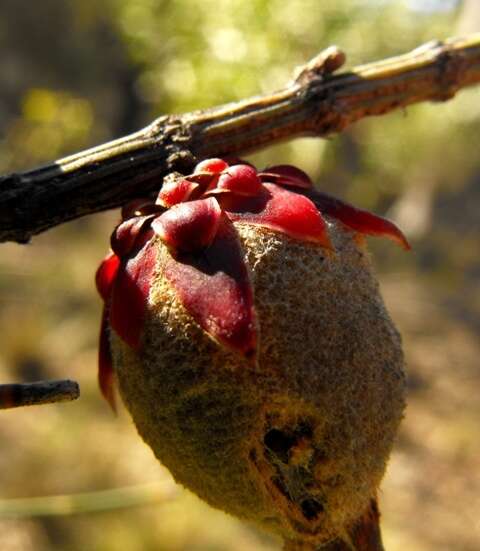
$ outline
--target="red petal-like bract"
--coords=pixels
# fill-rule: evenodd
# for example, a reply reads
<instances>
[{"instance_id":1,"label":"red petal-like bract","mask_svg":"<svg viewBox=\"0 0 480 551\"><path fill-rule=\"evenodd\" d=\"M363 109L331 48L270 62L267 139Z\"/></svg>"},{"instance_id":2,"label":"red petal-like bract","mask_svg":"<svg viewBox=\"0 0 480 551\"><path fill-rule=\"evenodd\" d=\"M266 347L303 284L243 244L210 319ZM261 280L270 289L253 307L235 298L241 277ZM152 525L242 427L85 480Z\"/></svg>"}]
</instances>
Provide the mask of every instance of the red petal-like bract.
<instances>
[{"instance_id":1,"label":"red petal-like bract","mask_svg":"<svg viewBox=\"0 0 480 551\"><path fill-rule=\"evenodd\" d=\"M294 166L288 165L278 165L267 168L258 174L262 182L267 182L307 189L311 189L313 187L313 183L309 176L303 171Z\"/></svg>"},{"instance_id":2,"label":"red petal-like bract","mask_svg":"<svg viewBox=\"0 0 480 551\"><path fill-rule=\"evenodd\" d=\"M152 278L155 270L157 257L156 248L151 238L154 232L150 231L144 237L146 243L136 253L127 260L122 262L112 289L110 305L110 325L123 340L134 349L139 349L145 315Z\"/></svg>"},{"instance_id":3,"label":"red petal-like bract","mask_svg":"<svg viewBox=\"0 0 480 551\"><path fill-rule=\"evenodd\" d=\"M256 344L257 334L252 287L240 244L235 229L226 216L222 215L216 236L209 247L193 253L179 252L167 258L163 267L163 273L175 290L180 300L195 321L215 340L234 351L252 360L256 357Z\"/></svg>"},{"instance_id":4,"label":"red petal-like bract","mask_svg":"<svg viewBox=\"0 0 480 551\"><path fill-rule=\"evenodd\" d=\"M176 181L168 181L164 183L158 195L156 203L167 208L168 208L174 205L188 200L193 192L199 187L199 184L185 179L180 179Z\"/></svg>"},{"instance_id":5,"label":"red petal-like bract","mask_svg":"<svg viewBox=\"0 0 480 551\"><path fill-rule=\"evenodd\" d=\"M110 252L101 263L97 270L95 279L97 289L104 301L99 339L98 366L98 379L101 392L114 411L116 410L113 380L114 379L112 361L108 331L108 304L118 271L120 264L120 259L115 253Z\"/></svg>"},{"instance_id":6,"label":"red petal-like bract","mask_svg":"<svg viewBox=\"0 0 480 551\"><path fill-rule=\"evenodd\" d=\"M273 184L266 183L264 192L260 195L253 197L229 196L220 198L221 204L232 221L256 224L288 235L298 240L313 242L327 248L331 249L331 244L327 234L326 224L320 213L311 200L304 196Z\"/></svg>"},{"instance_id":7,"label":"red petal-like bract","mask_svg":"<svg viewBox=\"0 0 480 551\"><path fill-rule=\"evenodd\" d=\"M115 253L121 258L128 256L135 247L138 247L139 241L143 239L145 231L149 231L150 223L155 217L155 215L149 215L147 216L139 216L126 220L117 226L111 237L111 247L114 253Z\"/></svg>"},{"instance_id":8,"label":"red petal-like bract","mask_svg":"<svg viewBox=\"0 0 480 551\"><path fill-rule=\"evenodd\" d=\"M236 165L230 167L221 174L216 186L215 191L230 192L240 195L250 196L254 196L261 193L262 185L261 181L257 174L256 170L251 166L244 164Z\"/></svg>"},{"instance_id":9,"label":"red petal-like bract","mask_svg":"<svg viewBox=\"0 0 480 551\"><path fill-rule=\"evenodd\" d=\"M224 160L219 158L211 158L200 162L195 166L194 174L203 173L219 174L228 167L228 163Z\"/></svg>"},{"instance_id":10,"label":"red petal-like bract","mask_svg":"<svg viewBox=\"0 0 480 551\"><path fill-rule=\"evenodd\" d=\"M109 321L108 316L108 306L105 304L103 308L99 340L98 365L98 380L100 389L102 394L109 404L114 412L116 411L115 395L114 390L114 375L111 352L108 331L108 325Z\"/></svg>"},{"instance_id":11,"label":"red petal-like bract","mask_svg":"<svg viewBox=\"0 0 480 551\"><path fill-rule=\"evenodd\" d=\"M216 234L222 213L218 201L212 197L183 203L174 206L153 221L152 228L165 244L175 250L189 251L193 251L201 249L210 245Z\"/></svg>"},{"instance_id":12,"label":"red petal-like bract","mask_svg":"<svg viewBox=\"0 0 480 551\"><path fill-rule=\"evenodd\" d=\"M328 249L332 248L327 232L327 226L322 214L335 218L359 234L388 236L406 249L410 247L404 235L392 222L313 189L312 181L302 170L286 165L273 166L260 173L249 163L239 160L230 160L230 165L223 159L208 159L198 164L193 174L174 180L166 180L155 203L149 199L140 199L130 203L122 209L123 222L117 226L111 237L112 252L102 262L96 274L97 288L104 301L99 350L99 382L102 393L115 410L114 377L108 331L110 326L129 346L136 350L140 348L151 284L157 267L158 247L153 237L156 232L170 250L161 268L183 305L200 327L216 341L251 360L256 359L257 331L252 285L238 236L232 221L262 226L302 241L312 242Z\"/></svg>"},{"instance_id":13,"label":"red petal-like bract","mask_svg":"<svg viewBox=\"0 0 480 551\"><path fill-rule=\"evenodd\" d=\"M214 189L222 171L227 169L229 165L225 160L218 158L210 158L212 159L207 159L197 164L192 175L187 176L188 179L199 184L203 191Z\"/></svg>"},{"instance_id":14,"label":"red petal-like bract","mask_svg":"<svg viewBox=\"0 0 480 551\"><path fill-rule=\"evenodd\" d=\"M96 286L99 293L103 300L106 301L109 299L112 287L115 280L120 263L119 257L111 251L104 259L97 270L95 278Z\"/></svg>"},{"instance_id":15,"label":"red petal-like bract","mask_svg":"<svg viewBox=\"0 0 480 551\"><path fill-rule=\"evenodd\" d=\"M357 208L349 204L327 194L314 190L304 194L311 199L322 213L337 219L346 226L362 234L376 236L381 236L386 237L394 241L406 250L410 250L410 245L401 230L392 222L382 217L373 214L365 210Z\"/></svg>"}]
</instances>

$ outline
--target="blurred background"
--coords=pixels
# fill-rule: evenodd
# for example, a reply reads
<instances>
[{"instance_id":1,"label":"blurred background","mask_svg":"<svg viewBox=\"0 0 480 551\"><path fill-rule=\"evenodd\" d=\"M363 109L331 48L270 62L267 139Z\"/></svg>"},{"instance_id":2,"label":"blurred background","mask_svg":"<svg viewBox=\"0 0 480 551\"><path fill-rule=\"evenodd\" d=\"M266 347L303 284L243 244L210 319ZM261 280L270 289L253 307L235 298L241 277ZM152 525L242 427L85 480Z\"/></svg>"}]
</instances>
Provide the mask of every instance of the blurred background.
<instances>
[{"instance_id":1,"label":"blurred background","mask_svg":"<svg viewBox=\"0 0 480 551\"><path fill-rule=\"evenodd\" d=\"M333 42L346 50L349 67L405 52L426 41L480 31L480 3L476 0L249 0L175 0L2 0L0 4L0 173L27 169L133 131L161 114L209 107L282 87L290 79L293 69ZM380 495L385 543L387 551L478 551L480 547L480 215L480 87L462 92L449 103L420 105L379 118L368 119L327 140L301 138L248 157L259 165L291 161L306 170L322 189L396 220L415 247L408 255L388 242L369 240L386 303L403 336L409 376L409 407ZM280 543L204 504L176 485L139 438L124 410L115 419L96 387L97 337L101 305L93 284L94 270L105 252L118 212L110 212L74 221L34 238L30 246L0 245L0 382L73 377L82 385L79 402L0 412L0 550L5 551L274 551ZM57 494L67 495L59 501L32 499ZM87 492L80 499L67 496Z\"/></svg>"}]
</instances>

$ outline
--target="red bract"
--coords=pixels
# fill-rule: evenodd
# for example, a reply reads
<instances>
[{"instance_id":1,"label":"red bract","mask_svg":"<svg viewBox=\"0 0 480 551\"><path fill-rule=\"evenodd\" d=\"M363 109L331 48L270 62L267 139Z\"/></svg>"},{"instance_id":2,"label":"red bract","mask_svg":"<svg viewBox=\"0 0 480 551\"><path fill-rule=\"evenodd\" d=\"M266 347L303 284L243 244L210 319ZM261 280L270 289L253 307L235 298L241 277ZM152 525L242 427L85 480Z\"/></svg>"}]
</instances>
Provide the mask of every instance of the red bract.
<instances>
[{"instance_id":1,"label":"red bract","mask_svg":"<svg viewBox=\"0 0 480 551\"><path fill-rule=\"evenodd\" d=\"M120 259L115 253L109 253L100 265L96 273L96 285L99 293L105 302L102 313L99 342L98 361L99 368L98 375L99 385L102 393L115 412L115 402L113 388L113 370L109 339L108 338L108 303L120 264Z\"/></svg>"},{"instance_id":2,"label":"red bract","mask_svg":"<svg viewBox=\"0 0 480 551\"><path fill-rule=\"evenodd\" d=\"M145 216L139 215L124 221L115 229L111 236L111 246L112 250L118 257L123 258L129 255L144 234L144 229L148 229L151 222L155 216Z\"/></svg>"},{"instance_id":3,"label":"red bract","mask_svg":"<svg viewBox=\"0 0 480 551\"><path fill-rule=\"evenodd\" d=\"M164 183L158 195L156 203L166 208L172 207L174 205L188 200L192 194L199 186L199 184L185 179L182 179L178 181L169 181Z\"/></svg>"},{"instance_id":4,"label":"red bract","mask_svg":"<svg viewBox=\"0 0 480 551\"><path fill-rule=\"evenodd\" d=\"M104 301L107 301L110 295L113 283L114 283L118 269L120 264L120 260L118 256L112 252L110 252L101 263L96 273L96 286L99 293Z\"/></svg>"},{"instance_id":5,"label":"red bract","mask_svg":"<svg viewBox=\"0 0 480 551\"><path fill-rule=\"evenodd\" d=\"M252 224L262 226L287 235L293 238L316 243L330 250L331 246L327 233L325 221L313 203L308 198L290 191L274 184L265 183L263 187L262 194L252 198L231 197L220 201L231 219L236 222Z\"/></svg>"},{"instance_id":6,"label":"red bract","mask_svg":"<svg viewBox=\"0 0 480 551\"><path fill-rule=\"evenodd\" d=\"M218 158L212 158L203 161L197 164L194 170L194 174L204 173L218 174L229 167L229 164L225 160Z\"/></svg>"},{"instance_id":7,"label":"red bract","mask_svg":"<svg viewBox=\"0 0 480 551\"><path fill-rule=\"evenodd\" d=\"M355 207L347 203L329 195L321 192L312 190L308 195L319 209L321 212L338 220L351 229L361 234L376 236L384 236L394 241L406 250L410 250L410 246L405 236L395 224L388 220L364 210Z\"/></svg>"},{"instance_id":8,"label":"red bract","mask_svg":"<svg viewBox=\"0 0 480 551\"><path fill-rule=\"evenodd\" d=\"M98 381L101 393L110 405L114 412L116 410L114 387L114 375L110 345L108 330L109 322L109 316L106 304L103 308L100 330L98 357Z\"/></svg>"},{"instance_id":9,"label":"red bract","mask_svg":"<svg viewBox=\"0 0 480 551\"><path fill-rule=\"evenodd\" d=\"M393 223L315 190L309 177L302 170L286 165L278 165L258 173L253 166L235 159L231 167L223 159L209 159L198 164L191 175L166 180L156 202L139 200L123 209L124 220L113 232L111 241L112 251L97 270L97 287L105 303L100 340L99 376L102 393L113 406L113 377L107 331L109 325L132 349L141 350L144 320L152 282L159 267L159 238L168 248L167 259L162 261L161 269L183 305L198 325L215 341L233 352L255 361L258 337L253 292L242 249L234 223L259 226L300 241L309 242L328 249L332 248L323 214L336 219L352 230L361 234L386 236L409 248L406 238Z\"/></svg>"},{"instance_id":10,"label":"red bract","mask_svg":"<svg viewBox=\"0 0 480 551\"><path fill-rule=\"evenodd\" d=\"M290 165L278 165L267 168L258 175L263 182L267 182L280 183L284 185L308 189L313 188L313 183L307 174L302 170Z\"/></svg>"},{"instance_id":11,"label":"red bract","mask_svg":"<svg viewBox=\"0 0 480 551\"><path fill-rule=\"evenodd\" d=\"M163 267L163 274L176 290L181 301L195 320L214 340L249 359L254 359L256 354L256 330L252 288L248 272L243 259L242 250L234 226L224 214L219 222L216 234L210 245L197 253L178 254L169 258Z\"/></svg>"},{"instance_id":12,"label":"red bract","mask_svg":"<svg viewBox=\"0 0 480 551\"><path fill-rule=\"evenodd\" d=\"M185 251L199 251L209 246L212 242L217 232L222 212L217 200L213 196L205 199L178 204L155 219L152 224L152 228L165 244L174 250Z\"/></svg>"},{"instance_id":13,"label":"red bract","mask_svg":"<svg viewBox=\"0 0 480 551\"><path fill-rule=\"evenodd\" d=\"M235 165L223 171L219 178L215 191L230 192L236 195L253 196L260 194L261 192L262 185L255 169L248 165L242 164L240 165Z\"/></svg>"},{"instance_id":14,"label":"red bract","mask_svg":"<svg viewBox=\"0 0 480 551\"><path fill-rule=\"evenodd\" d=\"M151 283L156 264L156 253L154 242L150 239L143 247L127 258L122 259L110 296L109 322L111 326L126 343L134 349L138 350L141 343L141 335L144 317L147 305Z\"/></svg>"}]
</instances>

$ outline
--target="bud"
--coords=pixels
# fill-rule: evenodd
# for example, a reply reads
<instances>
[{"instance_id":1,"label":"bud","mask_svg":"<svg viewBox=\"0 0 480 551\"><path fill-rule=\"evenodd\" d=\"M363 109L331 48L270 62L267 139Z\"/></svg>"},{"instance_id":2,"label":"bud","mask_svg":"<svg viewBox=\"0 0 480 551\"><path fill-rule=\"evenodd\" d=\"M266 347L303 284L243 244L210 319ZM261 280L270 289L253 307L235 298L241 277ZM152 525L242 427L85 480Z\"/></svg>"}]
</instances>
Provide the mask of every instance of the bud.
<instances>
[{"instance_id":1,"label":"bud","mask_svg":"<svg viewBox=\"0 0 480 551\"><path fill-rule=\"evenodd\" d=\"M105 303L100 346L100 387L112 405L114 379L142 437L177 480L213 506L260 525L292 542L311 542L317 545L349 536L352 527L374 502L404 409L404 374L400 338L384 307L362 237L369 234L386 236L409 248L404 236L392 223L314 190L309 177L297 168L281 165L258 173L250 166L240 164L230 168L223 160L204 161L191 175L178 177L179 190L189 189L186 199L167 210L165 200L143 206L115 228L111 252L97 272L97 283ZM170 179L168 196L185 197L176 191Z\"/></svg>"}]
</instances>

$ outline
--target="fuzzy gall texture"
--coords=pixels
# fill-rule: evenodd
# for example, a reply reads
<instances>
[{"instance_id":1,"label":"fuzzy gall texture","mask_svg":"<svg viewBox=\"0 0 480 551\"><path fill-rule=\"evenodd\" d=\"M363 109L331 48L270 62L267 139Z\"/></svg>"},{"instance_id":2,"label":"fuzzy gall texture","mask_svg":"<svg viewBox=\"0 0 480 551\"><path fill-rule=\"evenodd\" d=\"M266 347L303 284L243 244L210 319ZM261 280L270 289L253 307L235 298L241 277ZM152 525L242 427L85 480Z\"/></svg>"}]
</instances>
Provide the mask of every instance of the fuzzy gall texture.
<instances>
[{"instance_id":1,"label":"fuzzy gall texture","mask_svg":"<svg viewBox=\"0 0 480 551\"><path fill-rule=\"evenodd\" d=\"M169 252L157 236L158 261L149 296L149 304L140 350L134 351L111 330L110 336L114 367L124 401L140 433L159 459L181 483L215 507L259 524L289 540L326 542L344 534L346 529L375 498L404 408L405 383L400 338L385 309L363 244L339 223L328 220L334 254L315 244L301 242L258 226L235 223L251 274L258 325L259 357L257 365L213 341L190 317L161 271Z\"/></svg>"}]
</instances>

